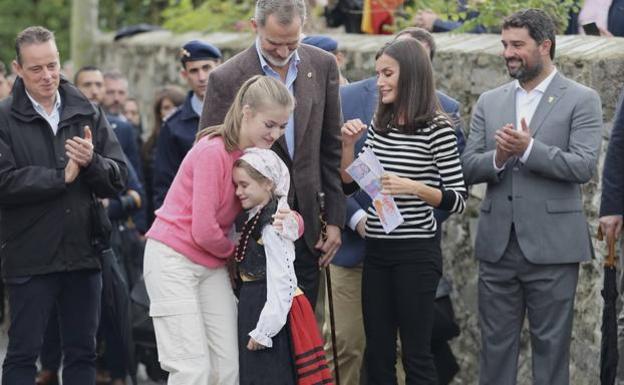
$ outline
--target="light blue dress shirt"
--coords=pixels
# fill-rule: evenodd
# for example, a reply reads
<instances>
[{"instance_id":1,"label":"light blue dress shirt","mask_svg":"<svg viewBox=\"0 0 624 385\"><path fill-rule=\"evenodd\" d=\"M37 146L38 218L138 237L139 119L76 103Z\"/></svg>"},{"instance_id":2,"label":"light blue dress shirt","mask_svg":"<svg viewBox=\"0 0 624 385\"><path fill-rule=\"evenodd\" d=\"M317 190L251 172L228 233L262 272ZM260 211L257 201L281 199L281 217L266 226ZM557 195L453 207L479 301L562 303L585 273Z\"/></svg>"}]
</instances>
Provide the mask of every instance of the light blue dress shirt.
<instances>
[{"instance_id":1,"label":"light blue dress shirt","mask_svg":"<svg viewBox=\"0 0 624 385\"><path fill-rule=\"evenodd\" d=\"M292 58L291 58L285 82L284 83L293 97L294 95L294 81L296 80L298 73L298 69L297 69L300 59L297 51L296 50ZM285 138L289 155L292 160L294 158L295 142L294 119L294 114L291 113L286 127ZM265 75L281 81L281 77L269 64L263 56L260 50L260 43L258 37L255 44L262 69Z\"/></svg>"}]
</instances>

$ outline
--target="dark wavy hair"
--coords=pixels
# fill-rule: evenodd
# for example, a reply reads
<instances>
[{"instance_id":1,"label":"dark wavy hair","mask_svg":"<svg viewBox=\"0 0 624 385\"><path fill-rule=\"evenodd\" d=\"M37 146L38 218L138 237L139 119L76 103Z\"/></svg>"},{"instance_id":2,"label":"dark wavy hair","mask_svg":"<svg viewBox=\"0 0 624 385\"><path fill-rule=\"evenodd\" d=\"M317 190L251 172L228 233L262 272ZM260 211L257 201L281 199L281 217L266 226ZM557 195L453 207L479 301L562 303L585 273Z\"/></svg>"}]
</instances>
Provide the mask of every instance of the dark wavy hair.
<instances>
[{"instance_id":1,"label":"dark wavy hair","mask_svg":"<svg viewBox=\"0 0 624 385\"><path fill-rule=\"evenodd\" d=\"M435 93L435 84L431 62L427 52L416 39L406 39L389 42L376 53L376 60L384 54L399 62L399 75L397 87L397 97L393 103L384 104L380 97L375 117L375 130L379 132L388 132L391 126L406 134L413 134L430 123L440 110L439 103ZM399 124L400 119L405 124Z\"/></svg>"},{"instance_id":2,"label":"dark wavy hair","mask_svg":"<svg viewBox=\"0 0 624 385\"><path fill-rule=\"evenodd\" d=\"M502 27L503 30L514 28L526 28L530 36L538 45L542 43L546 40L550 40L552 44L549 52L551 60L555 58L555 30L556 28L553 20L545 11L538 9L526 9L517 12L507 17L503 20Z\"/></svg>"}]
</instances>

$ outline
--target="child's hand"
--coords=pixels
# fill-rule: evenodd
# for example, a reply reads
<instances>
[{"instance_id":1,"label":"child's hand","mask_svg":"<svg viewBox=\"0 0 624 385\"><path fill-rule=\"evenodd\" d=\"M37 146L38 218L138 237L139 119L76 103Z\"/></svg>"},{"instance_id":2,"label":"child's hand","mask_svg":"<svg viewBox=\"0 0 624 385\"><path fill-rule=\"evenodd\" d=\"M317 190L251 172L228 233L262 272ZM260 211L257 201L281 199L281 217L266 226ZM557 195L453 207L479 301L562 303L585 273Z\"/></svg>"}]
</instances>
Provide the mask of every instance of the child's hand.
<instances>
[{"instance_id":1,"label":"child's hand","mask_svg":"<svg viewBox=\"0 0 624 385\"><path fill-rule=\"evenodd\" d=\"M247 345L247 349L253 351L261 350L266 349L266 346L262 345L252 338L250 338L248 343Z\"/></svg>"},{"instance_id":2,"label":"child's hand","mask_svg":"<svg viewBox=\"0 0 624 385\"><path fill-rule=\"evenodd\" d=\"M283 229L283 225L285 220L288 216L292 214L292 212L290 208L284 207L286 208L279 208L277 212L273 215L273 225L278 232L281 232Z\"/></svg>"}]
</instances>

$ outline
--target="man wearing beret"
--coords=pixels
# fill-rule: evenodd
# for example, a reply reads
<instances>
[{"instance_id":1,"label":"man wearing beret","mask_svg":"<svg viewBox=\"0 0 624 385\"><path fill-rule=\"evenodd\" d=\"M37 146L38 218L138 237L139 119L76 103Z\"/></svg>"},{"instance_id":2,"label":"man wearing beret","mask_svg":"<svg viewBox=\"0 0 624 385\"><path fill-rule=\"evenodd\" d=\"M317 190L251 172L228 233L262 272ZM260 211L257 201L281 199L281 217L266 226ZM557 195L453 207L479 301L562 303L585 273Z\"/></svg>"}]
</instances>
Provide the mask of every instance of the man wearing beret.
<instances>
[{"instance_id":1,"label":"man wearing beret","mask_svg":"<svg viewBox=\"0 0 624 385\"><path fill-rule=\"evenodd\" d=\"M339 94L339 72L335 59L329 54L315 47L300 43L302 29L306 19L306 5L304 0L257 0L252 25L256 33L255 43L229 60L211 73L199 128L221 124L240 86L248 79L255 75L266 75L282 81L296 99L296 107L288 122L284 135L273 145L273 149L289 167L291 178L289 201L292 207L300 212L305 222L305 235L295 243L296 257L294 265L299 285L314 307L318 295L319 267L328 265L341 243L341 228L344 224L345 210L345 201L339 173L341 152L340 130L342 123ZM325 195L326 236L321 235L320 206L317 198L321 192Z\"/></svg>"},{"instance_id":2,"label":"man wearing beret","mask_svg":"<svg viewBox=\"0 0 624 385\"><path fill-rule=\"evenodd\" d=\"M208 75L221 61L222 56L220 50L209 43L197 40L192 40L183 45L179 55L182 67L180 73L187 83L190 89L183 105L174 112L163 124L158 138L154 164L154 207L159 208L162 204L166 194L184 157L194 142L197 131L202 105L208 82Z\"/></svg>"},{"instance_id":3,"label":"man wearing beret","mask_svg":"<svg viewBox=\"0 0 624 385\"><path fill-rule=\"evenodd\" d=\"M308 35L302 39L302 43L314 46L332 54L335 58L340 71L344 66L346 62L346 58L343 52L338 49L338 42L334 39L328 36L322 35ZM340 72L339 77L339 83L341 86L349 83L347 79Z\"/></svg>"}]
</instances>

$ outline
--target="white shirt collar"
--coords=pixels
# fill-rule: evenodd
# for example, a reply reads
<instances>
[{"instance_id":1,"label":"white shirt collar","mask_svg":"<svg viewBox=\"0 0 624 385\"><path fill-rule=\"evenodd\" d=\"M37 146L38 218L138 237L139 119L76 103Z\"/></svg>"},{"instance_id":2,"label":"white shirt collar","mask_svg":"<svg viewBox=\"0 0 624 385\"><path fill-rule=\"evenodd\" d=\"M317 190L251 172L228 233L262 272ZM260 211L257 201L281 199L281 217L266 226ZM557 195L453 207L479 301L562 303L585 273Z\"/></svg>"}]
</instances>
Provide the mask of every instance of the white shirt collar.
<instances>
[{"instance_id":1,"label":"white shirt collar","mask_svg":"<svg viewBox=\"0 0 624 385\"><path fill-rule=\"evenodd\" d=\"M27 96L30 100L33 105L33 106L36 111L37 112L41 114L43 113L48 116L52 115L56 112L60 113L61 101L60 93L57 89L55 97L54 107L53 111L49 114L48 114L43 106L39 103L29 94L27 90L25 90Z\"/></svg>"},{"instance_id":2,"label":"white shirt collar","mask_svg":"<svg viewBox=\"0 0 624 385\"><path fill-rule=\"evenodd\" d=\"M553 65L553 69L551 73L530 92L537 91L543 94L546 90L552 81L557 72L556 66L555 68ZM515 81L515 87L516 91L521 90L525 92L526 92L517 79Z\"/></svg>"}]
</instances>

